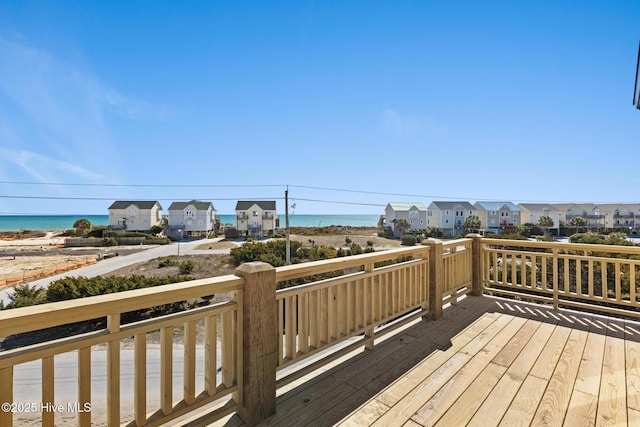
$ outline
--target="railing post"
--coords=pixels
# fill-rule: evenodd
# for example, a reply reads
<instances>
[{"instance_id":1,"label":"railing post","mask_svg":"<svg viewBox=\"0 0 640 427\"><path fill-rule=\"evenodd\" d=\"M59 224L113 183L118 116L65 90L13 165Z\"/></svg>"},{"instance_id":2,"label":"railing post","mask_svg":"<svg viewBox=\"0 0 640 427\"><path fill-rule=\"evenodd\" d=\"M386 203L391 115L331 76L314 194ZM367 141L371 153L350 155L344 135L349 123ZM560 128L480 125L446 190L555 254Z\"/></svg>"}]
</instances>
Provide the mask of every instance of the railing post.
<instances>
[{"instance_id":1,"label":"railing post","mask_svg":"<svg viewBox=\"0 0 640 427\"><path fill-rule=\"evenodd\" d=\"M275 268L268 264L261 262L251 262L240 265L234 273L244 279L242 306L243 342L242 365L242 402L239 414L246 425L255 425L274 414L276 410L276 385L277 347L278 339L273 334L277 327L276 282Z\"/></svg>"},{"instance_id":2,"label":"railing post","mask_svg":"<svg viewBox=\"0 0 640 427\"><path fill-rule=\"evenodd\" d=\"M472 288L471 295L476 296L482 296L483 294L482 274L483 270L482 247L482 236L479 234L472 233L465 235L465 238L473 238L472 245Z\"/></svg>"},{"instance_id":3,"label":"railing post","mask_svg":"<svg viewBox=\"0 0 640 427\"><path fill-rule=\"evenodd\" d=\"M437 320L442 318L443 312L444 269L443 246L441 240L430 238L423 242L423 244L430 246L429 257L429 312L431 320Z\"/></svg>"}]
</instances>

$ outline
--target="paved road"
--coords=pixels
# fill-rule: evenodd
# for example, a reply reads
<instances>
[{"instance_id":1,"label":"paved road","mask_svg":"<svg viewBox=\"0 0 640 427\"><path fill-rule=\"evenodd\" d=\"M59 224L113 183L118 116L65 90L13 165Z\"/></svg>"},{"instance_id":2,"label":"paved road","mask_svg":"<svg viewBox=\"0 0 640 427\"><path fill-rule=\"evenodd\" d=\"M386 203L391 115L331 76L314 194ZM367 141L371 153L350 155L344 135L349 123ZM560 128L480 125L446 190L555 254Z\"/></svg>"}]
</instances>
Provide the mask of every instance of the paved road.
<instances>
[{"instance_id":1,"label":"paved road","mask_svg":"<svg viewBox=\"0 0 640 427\"><path fill-rule=\"evenodd\" d=\"M175 242L169 245L151 246L145 249L123 256L118 256L102 260L97 263L86 266L30 282L31 285L39 287L45 288L53 281L66 277L73 277L78 276L93 277L102 275L129 265L160 257L172 255L215 254L229 254L229 249L215 250L195 250L194 248L204 244L216 242L221 240L221 238L205 239L191 241ZM9 287L4 289L0 290L0 301L9 302L8 297L13 288Z\"/></svg>"}]
</instances>

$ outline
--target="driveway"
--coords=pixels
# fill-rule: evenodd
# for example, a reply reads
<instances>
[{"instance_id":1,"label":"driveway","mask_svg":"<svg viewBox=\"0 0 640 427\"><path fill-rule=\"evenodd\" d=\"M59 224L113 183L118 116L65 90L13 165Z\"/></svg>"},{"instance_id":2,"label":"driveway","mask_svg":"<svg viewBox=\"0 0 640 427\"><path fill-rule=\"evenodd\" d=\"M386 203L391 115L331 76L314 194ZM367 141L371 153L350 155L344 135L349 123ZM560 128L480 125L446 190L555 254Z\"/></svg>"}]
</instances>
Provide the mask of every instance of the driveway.
<instances>
[{"instance_id":1,"label":"driveway","mask_svg":"<svg viewBox=\"0 0 640 427\"><path fill-rule=\"evenodd\" d=\"M97 263L85 266L72 270L29 282L33 286L44 288L48 287L51 282L66 277L75 277L79 276L90 277L100 276L115 270L134 264L156 258L174 255L182 255L227 254L231 251L228 249L208 250L195 250L197 246L204 245L222 240L222 238L215 238L213 239L203 239L190 241L174 242L168 245L149 246L142 250L123 256L118 256L102 260ZM13 292L11 286L0 290L0 301L9 302L8 295Z\"/></svg>"}]
</instances>

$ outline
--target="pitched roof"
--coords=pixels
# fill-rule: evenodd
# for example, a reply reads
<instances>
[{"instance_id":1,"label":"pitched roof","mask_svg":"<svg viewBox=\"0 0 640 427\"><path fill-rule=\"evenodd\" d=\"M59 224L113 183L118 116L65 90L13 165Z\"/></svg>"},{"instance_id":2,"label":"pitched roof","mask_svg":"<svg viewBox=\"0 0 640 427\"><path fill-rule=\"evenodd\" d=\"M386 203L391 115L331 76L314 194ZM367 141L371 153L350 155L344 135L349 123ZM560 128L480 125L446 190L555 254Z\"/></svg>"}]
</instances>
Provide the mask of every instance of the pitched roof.
<instances>
[{"instance_id":1,"label":"pitched roof","mask_svg":"<svg viewBox=\"0 0 640 427\"><path fill-rule=\"evenodd\" d=\"M162 207L158 201L116 201L107 209L125 209L131 205L135 205L140 209L151 209L157 204L162 211Z\"/></svg>"},{"instance_id":2,"label":"pitched roof","mask_svg":"<svg viewBox=\"0 0 640 427\"><path fill-rule=\"evenodd\" d=\"M514 211L521 211L521 209L513 203L508 201L502 202L479 201L474 205L482 207L484 210L491 211L496 211L500 210L505 205L509 210Z\"/></svg>"},{"instance_id":3,"label":"pitched roof","mask_svg":"<svg viewBox=\"0 0 640 427\"><path fill-rule=\"evenodd\" d=\"M555 206L550 204L544 203L519 203L518 206L525 209L530 210L543 210L541 211L547 210L551 211L552 210L560 210Z\"/></svg>"},{"instance_id":4,"label":"pitched roof","mask_svg":"<svg viewBox=\"0 0 640 427\"><path fill-rule=\"evenodd\" d=\"M412 203L408 202L390 202L387 206L391 206L394 211L407 211L414 207L419 210L426 211L426 208L424 204L420 202L416 202Z\"/></svg>"},{"instance_id":5,"label":"pitched roof","mask_svg":"<svg viewBox=\"0 0 640 427\"><path fill-rule=\"evenodd\" d=\"M443 209L452 210L458 207L464 210L474 210L476 209L472 204L467 201L433 201L430 206L433 205L442 210Z\"/></svg>"},{"instance_id":6,"label":"pitched roof","mask_svg":"<svg viewBox=\"0 0 640 427\"><path fill-rule=\"evenodd\" d=\"M241 210L246 210L250 208L254 205L258 206L263 210L276 210L276 201L238 201L235 209L236 211Z\"/></svg>"},{"instance_id":7,"label":"pitched roof","mask_svg":"<svg viewBox=\"0 0 640 427\"><path fill-rule=\"evenodd\" d=\"M215 210L211 202L206 202L195 200L188 202L173 202L168 209L169 211L176 210L183 210L190 205L195 207L196 209L201 211L205 211L211 208Z\"/></svg>"}]
</instances>

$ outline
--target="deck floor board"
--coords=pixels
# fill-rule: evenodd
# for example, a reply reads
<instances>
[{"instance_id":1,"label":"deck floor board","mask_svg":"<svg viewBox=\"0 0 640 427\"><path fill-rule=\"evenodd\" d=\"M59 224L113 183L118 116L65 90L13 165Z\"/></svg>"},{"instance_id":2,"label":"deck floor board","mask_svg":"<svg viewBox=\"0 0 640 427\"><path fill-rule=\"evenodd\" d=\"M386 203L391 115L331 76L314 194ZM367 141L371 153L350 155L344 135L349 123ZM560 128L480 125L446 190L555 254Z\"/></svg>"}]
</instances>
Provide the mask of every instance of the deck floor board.
<instances>
[{"instance_id":1,"label":"deck floor board","mask_svg":"<svg viewBox=\"0 0 640 427\"><path fill-rule=\"evenodd\" d=\"M486 296L465 298L447 309L442 320L418 320L391 336L377 343L373 351L357 351L349 358L343 357L322 369L279 390L277 413L260 425L366 426L375 425L385 426L472 425L484 427L498 425L632 425L640 422L640 323L568 310L553 310L549 307ZM236 414L211 425L222 426L244 425Z\"/></svg>"}]
</instances>

